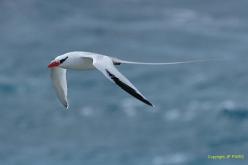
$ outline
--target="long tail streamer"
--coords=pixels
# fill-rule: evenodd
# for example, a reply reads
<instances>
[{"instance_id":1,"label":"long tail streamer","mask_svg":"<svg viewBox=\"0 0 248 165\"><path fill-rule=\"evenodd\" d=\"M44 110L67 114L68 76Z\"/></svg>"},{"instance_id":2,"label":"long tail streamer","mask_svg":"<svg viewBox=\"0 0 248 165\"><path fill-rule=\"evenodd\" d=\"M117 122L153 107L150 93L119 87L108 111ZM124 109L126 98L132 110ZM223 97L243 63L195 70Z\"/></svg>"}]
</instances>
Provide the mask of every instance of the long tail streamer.
<instances>
[{"instance_id":1,"label":"long tail streamer","mask_svg":"<svg viewBox=\"0 0 248 165\"><path fill-rule=\"evenodd\" d=\"M214 59L198 60L193 60L183 61L173 62L157 63L152 63L142 62L128 61L122 60L115 58L112 60L116 63L123 64L130 64L145 65L170 65L179 64L194 63L204 62L215 61L219 59Z\"/></svg>"}]
</instances>

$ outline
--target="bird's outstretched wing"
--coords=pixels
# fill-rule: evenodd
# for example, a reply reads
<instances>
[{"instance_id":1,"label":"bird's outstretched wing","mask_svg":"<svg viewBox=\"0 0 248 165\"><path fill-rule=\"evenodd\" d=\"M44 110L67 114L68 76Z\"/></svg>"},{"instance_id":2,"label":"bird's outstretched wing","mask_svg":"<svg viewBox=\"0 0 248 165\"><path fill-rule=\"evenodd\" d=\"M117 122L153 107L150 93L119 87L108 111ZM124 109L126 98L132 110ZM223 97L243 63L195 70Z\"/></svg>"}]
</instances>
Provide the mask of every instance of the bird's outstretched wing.
<instances>
[{"instance_id":1,"label":"bird's outstretched wing","mask_svg":"<svg viewBox=\"0 0 248 165\"><path fill-rule=\"evenodd\" d=\"M122 89L134 97L138 99L144 103L148 105L153 106L138 90L130 81L115 68L112 58L105 56L99 56L93 58L93 65L106 76L109 80L113 82L117 85Z\"/></svg>"},{"instance_id":2,"label":"bird's outstretched wing","mask_svg":"<svg viewBox=\"0 0 248 165\"><path fill-rule=\"evenodd\" d=\"M51 77L53 84L54 87L56 91L57 96L62 104L68 109L69 106L67 98L67 86L66 73L66 69L61 68L57 67L51 69Z\"/></svg>"}]
</instances>

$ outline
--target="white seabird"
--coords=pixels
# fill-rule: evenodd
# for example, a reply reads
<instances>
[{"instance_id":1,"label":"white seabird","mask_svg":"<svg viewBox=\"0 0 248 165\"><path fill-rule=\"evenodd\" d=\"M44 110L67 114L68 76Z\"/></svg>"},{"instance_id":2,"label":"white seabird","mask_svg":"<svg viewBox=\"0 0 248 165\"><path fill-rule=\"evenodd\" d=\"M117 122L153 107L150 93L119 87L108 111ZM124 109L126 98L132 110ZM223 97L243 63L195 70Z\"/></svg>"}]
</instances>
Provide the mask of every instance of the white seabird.
<instances>
[{"instance_id":1,"label":"white seabird","mask_svg":"<svg viewBox=\"0 0 248 165\"><path fill-rule=\"evenodd\" d=\"M103 73L108 79L117 85L122 89L131 95L149 106L153 106L153 104L146 98L144 96L129 80L116 69L115 65L126 64L133 64L156 65L164 65L177 64L197 62L202 62L208 60L195 60L178 62L158 63L150 63L136 62L121 60L117 58L112 57L95 53L89 52L73 51L75 52L70 52L59 56L52 60L48 66L51 70L51 78L58 97L62 104L68 109L69 106L67 96L67 88L66 71L67 69L86 70L96 69Z\"/></svg>"}]
</instances>

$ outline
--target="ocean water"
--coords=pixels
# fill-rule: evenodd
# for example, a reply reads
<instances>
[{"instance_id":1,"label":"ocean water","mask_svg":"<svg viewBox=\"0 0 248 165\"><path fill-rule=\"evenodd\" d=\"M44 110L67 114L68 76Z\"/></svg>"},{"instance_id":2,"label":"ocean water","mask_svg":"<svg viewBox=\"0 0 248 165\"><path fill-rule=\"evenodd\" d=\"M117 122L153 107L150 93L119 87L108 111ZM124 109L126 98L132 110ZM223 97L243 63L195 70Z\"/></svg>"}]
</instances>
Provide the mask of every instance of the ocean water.
<instances>
[{"instance_id":1,"label":"ocean water","mask_svg":"<svg viewBox=\"0 0 248 165\"><path fill-rule=\"evenodd\" d=\"M141 165L218 165L242 165L248 163L248 99L247 90L248 78L247 74L248 52L248 29L247 11L248 1L244 0L210 0L206 1L192 0L183 1L179 0L86 0L82 1L76 0L69 1L63 0L46 1L36 0L0 0L0 7L0 108L0 165ZM152 62L165 62L198 59L209 59L214 58L220 60L202 63L160 66L134 66L122 65L118 67L156 107L153 109L139 102L116 87L97 71L82 72L74 71L69 71L68 77L70 109L66 111L60 104L51 85L50 74L47 64L56 56L74 50L96 52L128 60ZM228 154L241 154L245 156L244 160L237 159L215 160L208 159L208 155L225 155Z\"/></svg>"}]
</instances>

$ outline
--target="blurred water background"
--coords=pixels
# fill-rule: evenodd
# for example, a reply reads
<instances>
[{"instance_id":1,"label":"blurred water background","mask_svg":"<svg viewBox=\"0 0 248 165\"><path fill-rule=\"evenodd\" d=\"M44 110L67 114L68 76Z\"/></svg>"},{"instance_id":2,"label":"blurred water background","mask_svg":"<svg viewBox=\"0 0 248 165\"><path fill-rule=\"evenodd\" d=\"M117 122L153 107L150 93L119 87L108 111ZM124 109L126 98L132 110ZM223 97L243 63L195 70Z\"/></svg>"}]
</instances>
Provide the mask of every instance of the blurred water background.
<instances>
[{"instance_id":1,"label":"blurred water background","mask_svg":"<svg viewBox=\"0 0 248 165\"><path fill-rule=\"evenodd\" d=\"M189 0L185 1L179 0L76 0L69 1L63 0L46 1L36 0L0 0L0 7L0 107L0 165L118 165L172 165L176 164L191 165L206 164L223 165L233 164L239 165L248 163L247 158L243 160L226 160L218 161L208 159L208 155L237 154L243 154L247 157L248 145L248 97L247 93L248 31L248 1L244 0ZM156 106L154 110L134 99L113 85L100 73L96 71L85 72L69 71L68 78L70 106L70 110L66 111L57 100L50 79L47 65L55 56L74 50L96 52L129 60L153 62L164 62L214 58L226 60L194 64L171 65L165 66L122 66L118 67L122 73L126 75Z\"/></svg>"}]
</instances>

